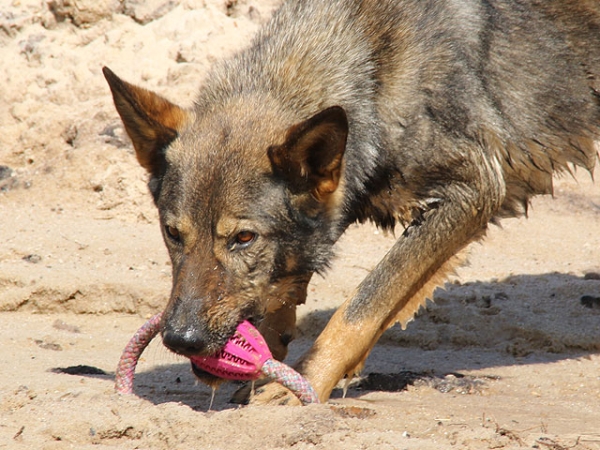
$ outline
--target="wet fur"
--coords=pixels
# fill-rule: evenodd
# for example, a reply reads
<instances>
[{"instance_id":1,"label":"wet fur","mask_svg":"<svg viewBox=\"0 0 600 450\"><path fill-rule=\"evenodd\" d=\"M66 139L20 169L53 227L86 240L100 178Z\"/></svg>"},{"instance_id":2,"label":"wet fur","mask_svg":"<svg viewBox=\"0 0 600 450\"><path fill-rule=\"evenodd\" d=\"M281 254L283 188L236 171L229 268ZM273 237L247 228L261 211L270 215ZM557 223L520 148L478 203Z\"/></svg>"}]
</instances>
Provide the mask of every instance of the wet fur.
<instances>
[{"instance_id":1,"label":"wet fur","mask_svg":"<svg viewBox=\"0 0 600 450\"><path fill-rule=\"evenodd\" d=\"M295 366L308 377L324 401L340 378L357 373L382 332L398 321L405 325L456 263L463 248L484 235L489 222L526 213L531 196L552 193L552 175L578 165L592 172L597 158L595 142L600 135L600 5L592 0L407 0L399 1L347 0L285 2L246 50L215 65L201 88L193 107L185 110L151 92L126 83L105 68L116 105L141 163L150 173L150 189L160 213L161 224L173 263L173 288L163 324L163 340L169 348L184 355L214 353L222 347L241 319L249 318L260 326L277 358L283 358L295 331L295 306L304 302L311 274L325 272L333 255L332 246L350 223L370 220L383 228L405 227L396 244L338 311L313 346ZM282 397L265 390L263 401Z\"/></svg>"}]
</instances>

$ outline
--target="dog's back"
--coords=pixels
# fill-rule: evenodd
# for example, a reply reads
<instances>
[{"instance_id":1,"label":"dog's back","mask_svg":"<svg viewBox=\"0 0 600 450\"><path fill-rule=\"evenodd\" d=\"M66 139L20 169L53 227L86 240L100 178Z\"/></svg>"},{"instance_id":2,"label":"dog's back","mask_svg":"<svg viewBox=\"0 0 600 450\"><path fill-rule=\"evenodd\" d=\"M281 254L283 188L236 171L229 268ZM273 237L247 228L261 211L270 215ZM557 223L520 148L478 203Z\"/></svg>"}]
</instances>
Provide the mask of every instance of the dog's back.
<instances>
[{"instance_id":1,"label":"dog's back","mask_svg":"<svg viewBox=\"0 0 600 450\"><path fill-rule=\"evenodd\" d=\"M436 141L436 134L449 132L478 142L500 161L506 185L506 197L498 217L524 213L530 195L552 193L552 172L566 169L569 162L591 169L596 158L593 140L597 137L600 121L600 3L593 1L431 0L382 1L378 0L286 2L248 50L218 67L200 94L198 111L202 113L204 106L240 95L254 96L255 108L280 108L287 124L298 121L327 106L338 104L346 110L350 123L346 170L349 210L359 211L348 220L374 218L382 225L389 225L431 194L426 192L413 198L403 197L395 212L374 203L379 187L383 171L401 169L405 192L414 196L431 178L423 171L439 174L455 159L454 150ZM370 198L359 196L366 189Z\"/></svg>"}]
</instances>

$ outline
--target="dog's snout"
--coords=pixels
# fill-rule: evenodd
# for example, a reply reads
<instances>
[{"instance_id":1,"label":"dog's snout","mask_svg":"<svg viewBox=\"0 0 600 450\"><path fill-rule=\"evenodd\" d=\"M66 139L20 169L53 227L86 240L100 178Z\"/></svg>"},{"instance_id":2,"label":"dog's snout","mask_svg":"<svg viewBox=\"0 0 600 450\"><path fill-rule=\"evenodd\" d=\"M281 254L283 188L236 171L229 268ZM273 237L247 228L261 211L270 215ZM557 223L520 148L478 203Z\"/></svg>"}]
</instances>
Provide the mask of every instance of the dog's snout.
<instances>
[{"instance_id":1,"label":"dog's snout","mask_svg":"<svg viewBox=\"0 0 600 450\"><path fill-rule=\"evenodd\" d=\"M192 328L185 330L175 330L167 326L163 330L162 334L163 344L172 351L185 356L189 356L201 354L206 347L206 342L198 331Z\"/></svg>"},{"instance_id":2,"label":"dog's snout","mask_svg":"<svg viewBox=\"0 0 600 450\"><path fill-rule=\"evenodd\" d=\"M200 307L202 303L199 299L183 297L176 297L166 311L163 319L162 330L162 337L164 345L172 351L185 356L189 356L201 354L207 348L206 333L205 327L200 319Z\"/></svg>"}]
</instances>

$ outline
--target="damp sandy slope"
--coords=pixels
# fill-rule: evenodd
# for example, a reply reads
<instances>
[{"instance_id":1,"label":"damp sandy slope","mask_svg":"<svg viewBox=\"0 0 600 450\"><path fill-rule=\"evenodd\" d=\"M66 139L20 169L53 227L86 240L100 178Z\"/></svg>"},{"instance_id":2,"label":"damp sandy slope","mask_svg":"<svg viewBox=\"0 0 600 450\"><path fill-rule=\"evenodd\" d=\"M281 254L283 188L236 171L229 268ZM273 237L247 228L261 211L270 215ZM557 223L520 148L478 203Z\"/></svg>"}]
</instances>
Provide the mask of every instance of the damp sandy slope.
<instances>
[{"instance_id":1,"label":"damp sandy slope","mask_svg":"<svg viewBox=\"0 0 600 450\"><path fill-rule=\"evenodd\" d=\"M156 215L146 192L144 174L138 166L115 113L99 68L106 64L130 81L142 83L182 104L191 104L191 96L212 61L245 44L276 3L271 1L224 1L76 2L56 1L51 9L45 1L23 0L0 5L0 308L0 448L230 449L234 448L297 449L402 449L487 448L600 449L600 194L586 173L557 181L556 198L535 199L528 219L504 221L503 228L492 228L484 243L472 245L470 264L434 296L436 300L403 331L396 327L386 333L368 361L364 378L353 383L345 400L338 389L330 403L302 408L240 407L227 403L237 386L227 385L217 392L210 412L211 389L195 384L187 364L154 341L139 364L135 396L120 397L113 393L113 372L123 346L145 319L162 308L170 288L170 265L159 234ZM371 227L352 227L338 245L338 255L331 273L312 282L307 305L300 307L300 338L292 344L290 362L308 347L337 305L347 296L395 240Z\"/></svg>"}]
</instances>

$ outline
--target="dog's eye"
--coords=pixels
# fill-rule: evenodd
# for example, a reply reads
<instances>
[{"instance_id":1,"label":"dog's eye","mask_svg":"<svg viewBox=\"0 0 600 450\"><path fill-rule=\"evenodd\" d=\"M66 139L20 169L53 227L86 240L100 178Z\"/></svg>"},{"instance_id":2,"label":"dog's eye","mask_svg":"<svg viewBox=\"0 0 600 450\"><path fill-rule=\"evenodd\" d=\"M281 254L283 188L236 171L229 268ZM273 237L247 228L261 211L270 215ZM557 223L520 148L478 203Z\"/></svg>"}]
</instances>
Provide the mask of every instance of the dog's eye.
<instances>
[{"instance_id":1,"label":"dog's eye","mask_svg":"<svg viewBox=\"0 0 600 450\"><path fill-rule=\"evenodd\" d=\"M179 242L181 238L179 230L177 228L170 226L166 226L165 228L167 236L174 241Z\"/></svg>"},{"instance_id":2,"label":"dog's eye","mask_svg":"<svg viewBox=\"0 0 600 450\"><path fill-rule=\"evenodd\" d=\"M244 248L251 244L256 238L257 234L251 231L244 230L238 233L235 237L233 242L232 249L237 248Z\"/></svg>"}]
</instances>

